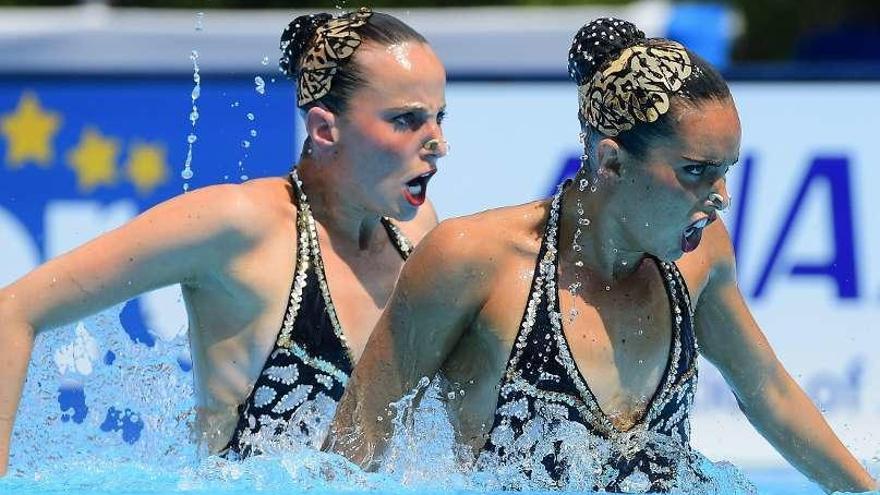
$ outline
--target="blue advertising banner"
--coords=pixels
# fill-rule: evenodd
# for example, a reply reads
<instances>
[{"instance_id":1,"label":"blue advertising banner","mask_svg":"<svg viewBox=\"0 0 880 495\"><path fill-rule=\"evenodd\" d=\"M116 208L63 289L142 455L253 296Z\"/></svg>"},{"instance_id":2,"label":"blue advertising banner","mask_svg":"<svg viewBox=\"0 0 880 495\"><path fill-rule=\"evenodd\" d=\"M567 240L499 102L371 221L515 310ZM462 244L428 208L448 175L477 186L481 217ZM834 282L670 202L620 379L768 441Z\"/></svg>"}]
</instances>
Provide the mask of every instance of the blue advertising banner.
<instances>
[{"instance_id":1,"label":"blue advertising banner","mask_svg":"<svg viewBox=\"0 0 880 495\"><path fill-rule=\"evenodd\" d=\"M253 177L285 173L293 162L296 143L294 119L298 119L292 85L284 78L224 78L217 80L202 78L199 88L185 78L114 78L70 76L35 79L12 78L0 79L0 217L13 226L3 231L2 251L30 251L33 261L42 261L74 246L53 244L56 222L53 205L64 204L67 209L91 205L96 208L126 205L138 212L181 192L185 188L225 182L237 182ZM13 266L8 258L0 266L0 284L7 284L29 267ZM191 179L183 179L189 144L192 134Z\"/></svg>"}]
</instances>

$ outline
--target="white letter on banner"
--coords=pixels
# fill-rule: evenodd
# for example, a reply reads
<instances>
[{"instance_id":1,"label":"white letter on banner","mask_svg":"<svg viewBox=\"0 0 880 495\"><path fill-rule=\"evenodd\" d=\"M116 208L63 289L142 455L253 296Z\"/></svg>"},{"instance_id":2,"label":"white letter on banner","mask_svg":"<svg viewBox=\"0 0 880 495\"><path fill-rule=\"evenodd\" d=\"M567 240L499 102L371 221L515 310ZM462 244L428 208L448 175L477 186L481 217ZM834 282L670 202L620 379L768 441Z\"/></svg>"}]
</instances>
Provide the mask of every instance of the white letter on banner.
<instances>
[{"instance_id":1,"label":"white letter on banner","mask_svg":"<svg viewBox=\"0 0 880 495\"><path fill-rule=\"evenodd\" d=\"M83 201L56 200L48 203L45 212L45 224L46 254L48 259L68 251L98 236L123 224L135 216L138 210L134 202L129 200L122 200L106 205L96 201Z\"/></svg>"}]
</instances>

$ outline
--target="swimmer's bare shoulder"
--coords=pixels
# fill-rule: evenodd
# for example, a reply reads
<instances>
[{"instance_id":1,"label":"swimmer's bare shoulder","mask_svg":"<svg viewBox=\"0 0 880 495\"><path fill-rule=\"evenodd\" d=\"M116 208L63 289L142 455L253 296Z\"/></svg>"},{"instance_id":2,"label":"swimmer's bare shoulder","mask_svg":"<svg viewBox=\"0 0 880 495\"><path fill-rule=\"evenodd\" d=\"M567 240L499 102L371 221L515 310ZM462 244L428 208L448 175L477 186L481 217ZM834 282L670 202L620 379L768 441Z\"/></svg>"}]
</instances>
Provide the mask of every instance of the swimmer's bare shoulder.
<instances>
[{"instance_id":1,"label":"swimmer's bare shoulder","mask_svg":"<svg viewBox=\"0 0 880 495\"><path fill-rule=\"evenodd\" d=\"M546 221L547 201L537 201L521 205L501 207L465 216L444 220L422 241L428 245L416 251L425 251L424 255L417 252L418 257L435 266L443 266L446 270L458 268L448 275L454 276L457 271L480 272L479 278L465 277L453 282L463 283L469 281L475 281L482 285L490 284L494 273L503 265L508 258L524 252L536 253L540 243L540 234Z\"/></svg>"}]
</instances>

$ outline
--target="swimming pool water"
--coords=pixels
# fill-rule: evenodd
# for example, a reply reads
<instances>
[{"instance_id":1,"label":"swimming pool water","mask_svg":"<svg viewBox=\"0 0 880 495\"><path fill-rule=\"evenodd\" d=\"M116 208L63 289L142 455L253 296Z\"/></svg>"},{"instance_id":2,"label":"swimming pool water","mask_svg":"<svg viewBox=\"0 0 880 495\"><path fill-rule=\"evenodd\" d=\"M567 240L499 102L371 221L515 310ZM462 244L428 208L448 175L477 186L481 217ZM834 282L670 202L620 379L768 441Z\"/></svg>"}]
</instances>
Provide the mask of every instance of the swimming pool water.
<instances>
[{"instance_id":1,"label":"swimming pool water","mask_svg":"<svg viewBox=\"0 0 880 495\"><path fill-rule=\"evenodd\" d=\"M341 457L305 449L278 457L251 458L243 462L231 462L200 453L190 433L195 416L193 385L185 338L166 342L158 339L148 345L129 338L130 332L119 331L121 306L71 327L41 335L36 342L13 438L9 474L0 480L0 494L51 494L98 495L178 493L242 495L246 494L415 493L441 494L488 493L478 476L469 475L450 453L451 435L446 435L437 414L430 414L420 427L431 434L428 441L416 433L399 452L397 464L390 472L365 474ZM817 495L823 492L791 468L753 471L745 473L758 490L729 490L715 493L758 493L768 495ZM737 486L739 472L722 463L715 468L718 478L731 477L720 486ZM868 466L876 474L878 466Z\"/></svg>"}]
</instances>

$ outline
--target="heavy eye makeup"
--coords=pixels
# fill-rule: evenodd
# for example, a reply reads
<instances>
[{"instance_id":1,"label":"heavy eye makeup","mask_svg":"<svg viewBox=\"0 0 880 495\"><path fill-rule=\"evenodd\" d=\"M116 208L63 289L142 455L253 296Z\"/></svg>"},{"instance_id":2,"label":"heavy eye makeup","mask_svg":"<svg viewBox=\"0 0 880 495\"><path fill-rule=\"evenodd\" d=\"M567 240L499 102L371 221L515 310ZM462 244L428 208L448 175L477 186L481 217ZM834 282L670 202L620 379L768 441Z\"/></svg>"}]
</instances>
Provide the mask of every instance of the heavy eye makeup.
<instances>
[{"instance_id":1,"label":"heavy eye makeup","mask_svg":"<svg viewBox=\"0 0 880 495\"><path fill-rule=\"evenodd\" d=\"M730 168L737 163L738 160L734 160L730 165L725 164L721 162L714 162L706 160L701 160L684 157L687 162L680 168L680 173L689 179L696 180L711 176L714 179L718 177L725 176Z\"/></svg>"},{"instance_id":2,"label":"heavy eye makeup","mask_svg":"<svg viewBox=\"0 0 880 495\"><path fill-rule=\"evenodd\" d=\"M388 112L386 120L393 125L396 131L416 131L428 122L431 117L431 113L421 109L399 109ZM436 114L436 121L437 125L441 125L446 116L446 111L443 109Z\"/></svg>"}]
</instances>

